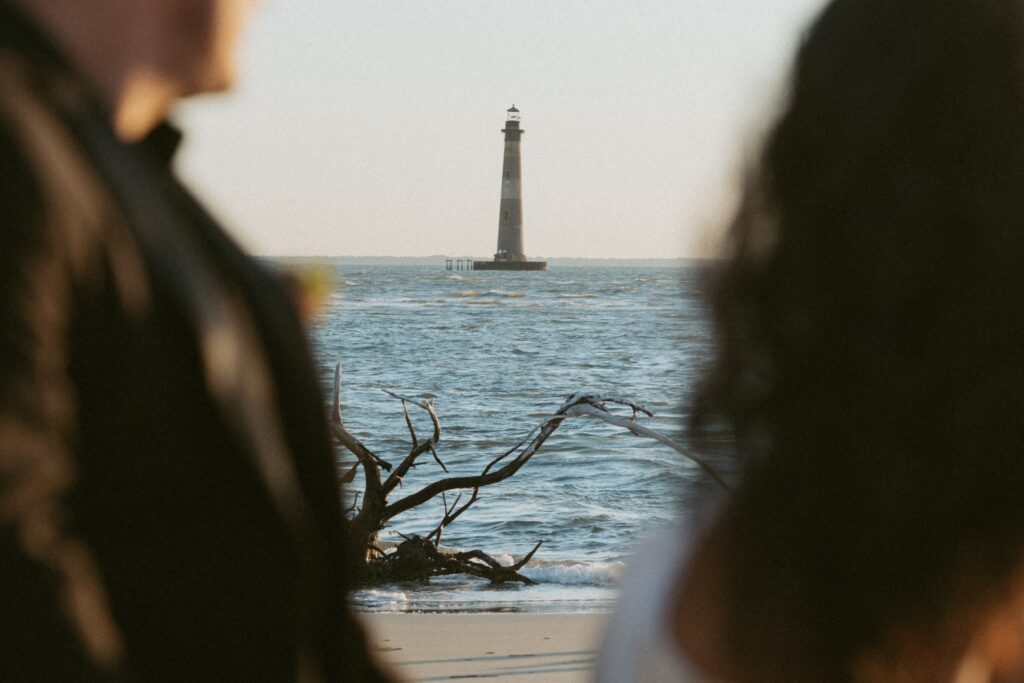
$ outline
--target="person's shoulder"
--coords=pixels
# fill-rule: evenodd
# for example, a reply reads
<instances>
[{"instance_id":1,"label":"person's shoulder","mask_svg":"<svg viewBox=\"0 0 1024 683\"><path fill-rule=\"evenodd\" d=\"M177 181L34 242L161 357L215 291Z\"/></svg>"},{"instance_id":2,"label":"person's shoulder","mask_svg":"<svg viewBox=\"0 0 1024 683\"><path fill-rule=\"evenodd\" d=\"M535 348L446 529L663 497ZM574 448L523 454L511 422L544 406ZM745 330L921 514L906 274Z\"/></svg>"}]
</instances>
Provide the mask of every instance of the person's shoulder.
<instances>
[{"instance_id":1,"label":"person's shoulder","mask_svg":"<svg viewBox=\"0 0 1024 683\"><path fill-rule=\"evenodd\" d=\"M614 612L610 618L595 667L595 680L599 683L633 680L656 681L678 680L693 683L705 680L691 669L687 661L667 637L671 615L670 610L694 540L692 521L680 519L656 527L646 532L637 544L620 581L620 592Z\"/></svg>"}]
</instances>

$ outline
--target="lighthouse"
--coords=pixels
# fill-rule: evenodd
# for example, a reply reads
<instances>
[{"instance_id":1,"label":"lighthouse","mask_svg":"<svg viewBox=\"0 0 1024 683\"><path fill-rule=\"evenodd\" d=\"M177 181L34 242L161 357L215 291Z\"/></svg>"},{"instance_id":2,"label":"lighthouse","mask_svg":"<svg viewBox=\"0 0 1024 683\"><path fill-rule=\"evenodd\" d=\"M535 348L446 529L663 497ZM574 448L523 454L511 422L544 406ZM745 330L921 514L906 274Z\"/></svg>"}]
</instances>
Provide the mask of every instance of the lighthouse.
<instances>
[{"instance_id":1,"label":"lighthouse","mask_svg":"<svg viewBox=\"0 0 1024 683\"><path fill-rule=\"evenodd\" d=\"M492 261L474 261L474 270L546 270L547 262L537 261L527 261L523 246L523 223L521 169L521 141L524 131L521 127L521 112L513 105L506 113L505 127L501 131L504 135L504 155L503 159L499 211L497 250Z\"/></svg>"},{"instance_id":2,"label":"lighthouse","mask_svg":"<svg viewBox=\"0 0 1024 683\"><path fill-rule=\"evenodd\" d=\"M498 246L494 261L524 261L522 230L521 139L524 132L521 127L520 111L513 105L507 112L505 128L501 130L505 134L499 217Z\"/></svg>"}]
</instances>

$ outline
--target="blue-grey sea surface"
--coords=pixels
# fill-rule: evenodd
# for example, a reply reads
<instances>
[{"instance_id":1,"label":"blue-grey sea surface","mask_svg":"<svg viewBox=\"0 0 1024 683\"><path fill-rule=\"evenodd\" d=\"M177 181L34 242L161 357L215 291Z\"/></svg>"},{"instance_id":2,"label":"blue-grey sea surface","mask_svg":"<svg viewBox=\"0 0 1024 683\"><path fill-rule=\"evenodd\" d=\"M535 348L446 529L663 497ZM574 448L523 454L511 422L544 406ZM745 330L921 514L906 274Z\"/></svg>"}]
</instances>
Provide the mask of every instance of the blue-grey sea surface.
<instances>
[{"instance_id":1,"label":"blue-grey sea surface","mask_svg":"<svg viewBox=\"0 0 1024 683\"><path fill-rule=\"evenodd\" d=\"M699 264L661 267L555 267L540 273L446 271L443 266L344 265L328 263L333 289L310 328L326 394L330 393L335 363L343 364L342 414L348 429L379 455L396 464L411 446L400 404L381 389L433 401L443 428L439 454L453 475L474 474L554 412L569 394L580 391L634 399L656 413L645 424L685 443L686 404L711 354L710 332L700 288ZM702 474L691 462L665 447L589 417L567 421L514 477L481 490L479 501L444 532L443 546L456 549L479 548L507 563L525 554L538 540L545 542L524 572L540 584L494 588L478 578L454 577L361 590L354 596L359 609L382 611L541 610L571 611L606 608L614 596L614 585L639 534L675 517ZM443 513L441 497L394 519L381 537L386 546L402 540L398 534L427 534ZM392 501L446 475L428 454L392 497ZM430 435L428 415L411 408L419 438ZM360 475L346 493L349 500L362 484ZM350 453L338 453L344 463L353 462Z\"/></svg>"}]
</instances>

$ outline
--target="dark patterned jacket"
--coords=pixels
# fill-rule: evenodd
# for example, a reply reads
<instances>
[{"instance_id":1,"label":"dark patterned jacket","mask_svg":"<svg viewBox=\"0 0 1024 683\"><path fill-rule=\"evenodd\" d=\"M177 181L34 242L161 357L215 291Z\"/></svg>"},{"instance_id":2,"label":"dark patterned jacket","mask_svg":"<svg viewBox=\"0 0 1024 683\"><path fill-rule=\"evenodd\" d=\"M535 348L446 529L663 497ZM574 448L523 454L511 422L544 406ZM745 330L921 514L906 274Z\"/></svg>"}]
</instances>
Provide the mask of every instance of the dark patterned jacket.
<instances>
[{"instance_id":1,"label":"dark patterned jacket","mask_svg":"<svg viewBox=\"0 0 1024 683\"><path fill-rule=\"evenodd\" d=\"M163 127L140 146L126 146L113 135L107 114L63 60L14 10L0 1L0 680L281 681L378 681L344 602L343 528L336 472L314 363L290 300L262 267L241 252L171 174L163 149L174 134Z\"/></svg>"}]
</instances>

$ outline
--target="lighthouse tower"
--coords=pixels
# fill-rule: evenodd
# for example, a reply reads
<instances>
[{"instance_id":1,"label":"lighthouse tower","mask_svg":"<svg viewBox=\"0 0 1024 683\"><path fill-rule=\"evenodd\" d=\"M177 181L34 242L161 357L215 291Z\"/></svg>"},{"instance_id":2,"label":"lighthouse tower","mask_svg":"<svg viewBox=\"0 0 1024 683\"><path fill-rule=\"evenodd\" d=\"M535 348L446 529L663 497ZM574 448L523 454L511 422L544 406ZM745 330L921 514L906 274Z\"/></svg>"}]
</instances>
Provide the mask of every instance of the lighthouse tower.
<instances>
[{"instance_id":1,"label":"lighthouse tower","mask_svg":"<svg viewBox=\"0 0 1024 683\"><path fill-rule=\"evenodd\" d=\"M505 128L501 131L504 135L504 151L499 212L499 225L497 250L492 261L474 261L474 270L546 270L546 262L528 261L524 253L523 242L521 169L520 143L524 132L521 126L521 118L519 110L513 105L506 114Z\"/></svg>"},{"instance_id":2,"label":"lighthouse tower","mask_svg":"<svg viewBox=\"0 0 1024 683\"><path fill-rule=\"evenodd\" d=\"M526 261L523 251L522 220L521 167L520 141L524 132L520 126L521 119L519 110L513 105L507 112L505 127L502 131L505 135L499 220L498 243L495 261Z\"/></svg>"}]
</instances>

